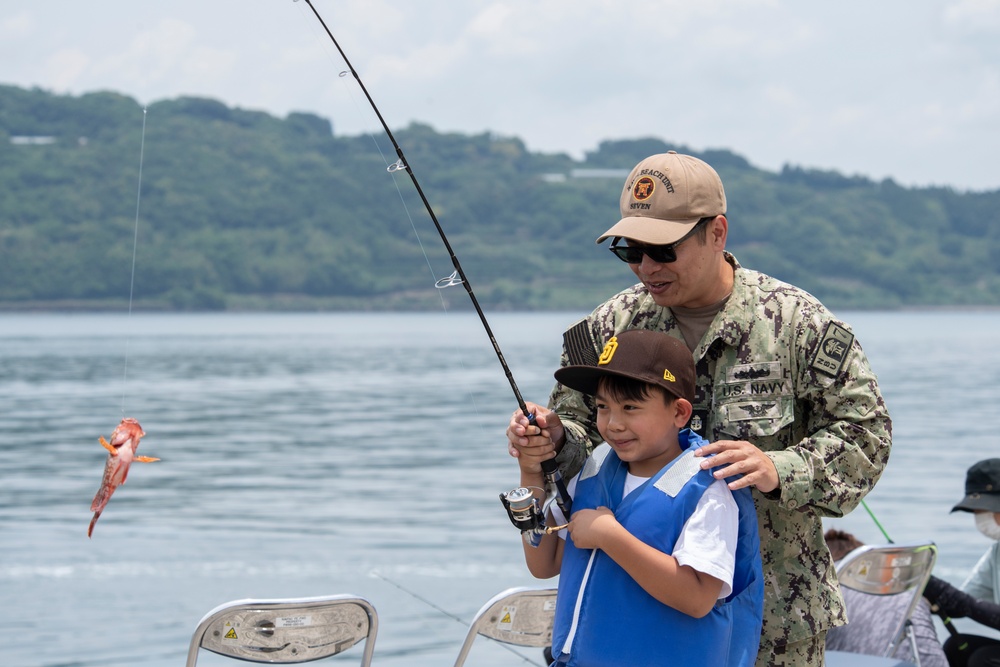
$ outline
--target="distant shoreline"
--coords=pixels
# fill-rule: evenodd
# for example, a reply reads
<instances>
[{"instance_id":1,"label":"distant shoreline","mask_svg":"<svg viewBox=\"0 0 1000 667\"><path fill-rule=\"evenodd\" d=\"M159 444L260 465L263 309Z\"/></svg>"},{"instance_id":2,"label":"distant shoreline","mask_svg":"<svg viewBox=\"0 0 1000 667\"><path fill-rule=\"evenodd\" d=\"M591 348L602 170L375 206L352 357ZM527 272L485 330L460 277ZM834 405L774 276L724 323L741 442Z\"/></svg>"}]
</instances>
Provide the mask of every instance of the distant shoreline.
<instances>
[{"instance_id":1,"label":"distant shoreline","mask_svg":"<svg viewBox=\"0 0 1000 667\"><path fill-rule=\"evenodd\" d=\"M396 299L390 304L383 299L374 300L325 298L289 298L283 297L270 303L266 300L254 300L253 304L227 306L223 308L179 308L166 304L141 302L132 305L131 311L127 302L119 301L83 302L77 301L29 302L18 303L0 302L0 313L17 314L45 313L126 314L181 314L326 313L422 313L437 312L443 309L441 301L421 299L408 303L402 299ZM877 306L825 303L829 310L841 312L1000 312L1000 305L984 304L943 304L939 305ZM558 307L546 309L524 307L516 308L508 304L480 304L486 312L588 312L599 304L595 301L585 303L562 302ZM473 306L462 291L463 300L451 299L446 308L449 312L474 312Z\"/></svg>"}]
</instances>

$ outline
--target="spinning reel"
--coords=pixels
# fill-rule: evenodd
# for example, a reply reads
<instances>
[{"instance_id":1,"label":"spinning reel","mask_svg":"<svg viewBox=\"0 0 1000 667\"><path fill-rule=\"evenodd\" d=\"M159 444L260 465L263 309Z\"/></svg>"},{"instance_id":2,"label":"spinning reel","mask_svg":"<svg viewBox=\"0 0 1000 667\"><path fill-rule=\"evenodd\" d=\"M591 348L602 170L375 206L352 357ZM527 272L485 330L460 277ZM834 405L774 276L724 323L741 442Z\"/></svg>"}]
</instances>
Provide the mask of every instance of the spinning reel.
<instances>
[{"instance_id":1,"label":"spinning reel","mask_svg":"<svg viewBox=\"0 0 1000 667\"><path fill-rule=\"evenodd\" d=\"M566 528L568 524L550 527L545 525L545 516L539 501L534 495L531 489L524 487L520 487L499 495L500 500L505 508L514 527L521 530L523 539L532 546L538 546L543 535L551 534Z\"/></svg>"}]
</instances>

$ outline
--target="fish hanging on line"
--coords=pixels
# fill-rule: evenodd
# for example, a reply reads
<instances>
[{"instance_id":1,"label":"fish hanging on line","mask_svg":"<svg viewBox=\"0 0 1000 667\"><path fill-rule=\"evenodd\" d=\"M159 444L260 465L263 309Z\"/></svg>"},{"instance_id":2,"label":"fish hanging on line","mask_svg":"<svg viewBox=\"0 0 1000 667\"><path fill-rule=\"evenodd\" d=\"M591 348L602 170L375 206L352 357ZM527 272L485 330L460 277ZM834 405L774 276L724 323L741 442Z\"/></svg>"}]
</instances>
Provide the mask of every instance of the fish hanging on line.
<instances>
[{"instance_id":1,"label":"fish hanging on line","mask_svg":"<svg viewBox=\"0 0 1000 667\"><path fill-rule=\"evenodd\" d=\"M105 466L102 483L92 502L91 510L95 512L88 529L88 537L91 536L96 523L115 490L121 485L125 483L129 469L133 461L146 462L160 461L158 458L135 455L140 440L145 434L135 418L125 417L113 431L109 443L103 436L99 437L100 444L109 452Z\"/></svg>"}]
</instances>

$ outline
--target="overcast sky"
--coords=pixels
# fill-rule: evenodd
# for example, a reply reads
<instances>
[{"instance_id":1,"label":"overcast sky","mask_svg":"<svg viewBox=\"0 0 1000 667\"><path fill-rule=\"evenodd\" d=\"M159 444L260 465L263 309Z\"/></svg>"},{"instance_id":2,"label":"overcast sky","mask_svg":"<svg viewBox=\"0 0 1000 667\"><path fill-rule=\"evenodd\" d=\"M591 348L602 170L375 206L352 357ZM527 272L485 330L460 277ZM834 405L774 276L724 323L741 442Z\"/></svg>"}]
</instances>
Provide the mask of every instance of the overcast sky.
<instances>
[{"instance_id":1,"label":"overcast sky","mask_svg":"<svg viewBox=\"0 0 1000 667\"><path fill-rule=\"evenodd\" d=\"M389 125L397 129L416 119L440 130L521 137L531 150L582 155L604 139L652 136L694 148L728 148L767 170L789 164L894 180L905 185L946 185L973 190L1000 189L1000 0L648 0L640 4L614 0L312 0L363 79ZM102 90L121 92L144 104L184 95L210 97L234 106L285 115L290 111L309 111L330 119L337 135L376 131L378 123L353 80L338 76L346 67L304 0L4 0L0 9L0 83L74 94Z\"/></svg>"}]
</instances>

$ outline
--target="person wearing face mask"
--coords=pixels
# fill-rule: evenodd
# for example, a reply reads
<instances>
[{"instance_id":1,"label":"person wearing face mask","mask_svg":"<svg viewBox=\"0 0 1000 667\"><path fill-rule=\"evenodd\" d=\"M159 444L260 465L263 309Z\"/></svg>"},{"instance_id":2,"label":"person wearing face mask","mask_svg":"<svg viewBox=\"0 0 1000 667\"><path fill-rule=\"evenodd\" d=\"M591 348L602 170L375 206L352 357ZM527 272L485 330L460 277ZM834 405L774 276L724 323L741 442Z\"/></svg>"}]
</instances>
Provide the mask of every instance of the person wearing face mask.
<instances>
[{"instance_id":1,"label":"person wearing face mask","mask_svg":"<svg viewBox=\"0 0 1000 667\"><path fill-rule=\"evenodd\" d=\"M970 575L961 587L962 591L980 600L1000 604L1000 457L977 462L967 472L965 487L965 497L951 510L973 513L977 529L993 543L974 568ZM1000 667L1000 641L980 636L961 634L950 637L943 646L951 666L966 665L970 667Z\"/></svg>"}]
</instances>

